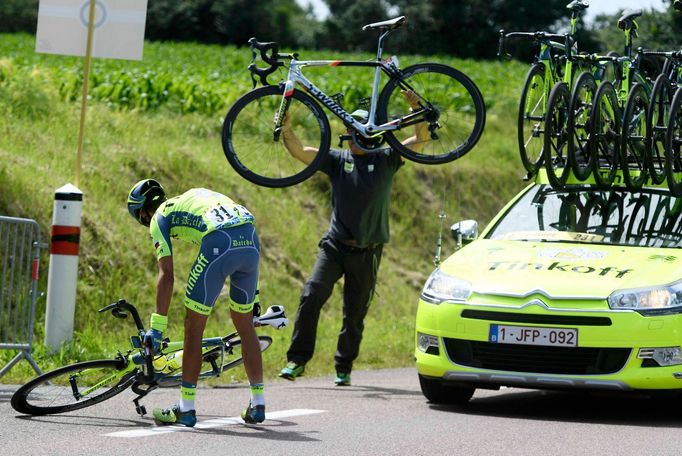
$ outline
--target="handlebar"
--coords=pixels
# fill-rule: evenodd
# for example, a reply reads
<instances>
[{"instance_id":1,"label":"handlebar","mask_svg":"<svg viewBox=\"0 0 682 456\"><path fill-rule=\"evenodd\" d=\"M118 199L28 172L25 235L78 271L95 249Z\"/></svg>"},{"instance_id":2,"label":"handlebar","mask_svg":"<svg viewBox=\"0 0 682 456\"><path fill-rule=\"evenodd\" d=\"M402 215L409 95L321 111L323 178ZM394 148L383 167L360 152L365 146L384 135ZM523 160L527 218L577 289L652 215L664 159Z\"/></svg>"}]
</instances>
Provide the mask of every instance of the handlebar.
<instances>
[{"instance_id":1,"label":"handlebar","mask_svg":"<svg viewBox=\"0 0 682 456\"><path fill-rule=\"evenodd\" d=\"M511 54L504 52L504 44L506 39L513 38L524 38L536 42L547 42L560 48L565 46L559 43L565 40L565 35L555 34L542 31L530 32L512 32L506 33L504 29L500 29L499 33L500 35L498 46L498 51L497 56L509 59L512 57Z\"/></svg>"},{"instance_id":2,"label":"handlebar","mask_svg":"<svg viewBox=\"0 0 682 456\"><path fill-rule=\"evenodd\" d=\"M259 42L254 36L248 40L252 56L248 69L251 73L254 88L257 83L254 74L260 78L260 82L265 86L269 85L266 78L284 64L280 59L294 59L298 57L296 53L292 54L279 54L279 46L277 42ZM257 67L255 63L257 56L257 50L262 60L270 66L265 68Z\"/></svg>"},{"instance_id":3,"label":"handlebar","mask_svg":"<svg viewBox=\"0 0 682 456\"><path fill-rule=\"evenodd\" d=\"M112 315L117 318L123 319L127 318L128 314L126 311L132 315L136 325L140 339L144 336L145 331L144 326L137 310L134 305L128 302L124 299L119 299L119 300L98 310L101 313L111 310ZM145 347L145 363L147 370L146 375L143 374L145 381L153 382L154 376L153 357L151 354L149 347Z\"/></svg>"}]
</instances>

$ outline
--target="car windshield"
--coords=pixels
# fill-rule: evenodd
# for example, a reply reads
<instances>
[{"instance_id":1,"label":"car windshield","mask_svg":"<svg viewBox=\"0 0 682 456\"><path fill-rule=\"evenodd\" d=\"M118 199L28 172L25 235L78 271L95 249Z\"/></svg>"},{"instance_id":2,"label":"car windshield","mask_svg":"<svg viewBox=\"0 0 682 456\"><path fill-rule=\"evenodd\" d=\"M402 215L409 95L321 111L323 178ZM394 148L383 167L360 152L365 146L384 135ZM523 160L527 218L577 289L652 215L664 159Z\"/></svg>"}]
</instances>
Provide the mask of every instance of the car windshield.
<instances>
[{"instance_id":1,"label":"car windshield","mask_svg":"<svg viewBox=\"0 0 682 456\"><path fill-rule=\"evenodd\" d=\"M487 239L503 239L525 241L568 242L675 248L682 247L682 198L673 197L665 190L648 189L637 192L630 192L622 189L600 190L583 186L556 190L546 185L535 185L520 198L497 223L487 235Z\"/></svg>"}]
</instances>

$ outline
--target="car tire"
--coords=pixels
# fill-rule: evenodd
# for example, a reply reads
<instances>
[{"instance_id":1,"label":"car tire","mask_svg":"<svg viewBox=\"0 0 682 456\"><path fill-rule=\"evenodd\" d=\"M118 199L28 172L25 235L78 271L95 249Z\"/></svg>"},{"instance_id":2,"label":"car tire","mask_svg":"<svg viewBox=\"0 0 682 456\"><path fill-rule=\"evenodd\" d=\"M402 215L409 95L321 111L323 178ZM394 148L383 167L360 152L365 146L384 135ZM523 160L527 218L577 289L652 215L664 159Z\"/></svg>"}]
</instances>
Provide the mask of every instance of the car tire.
<instances>
[{"instance_id":1,"label":"car tire","mask_svg":"<svg viewBox=\"0 0 682 456\"><path fill-rule=\"evenodd\" d=\"M454 404L459 405L467 403L471 399L476 389L472 387L465 387L448 385L444 384L439 380L434 378L430 378L419 375L419 380L422 393L430 402L438 404Z\"/></svg>"}]
</instances>

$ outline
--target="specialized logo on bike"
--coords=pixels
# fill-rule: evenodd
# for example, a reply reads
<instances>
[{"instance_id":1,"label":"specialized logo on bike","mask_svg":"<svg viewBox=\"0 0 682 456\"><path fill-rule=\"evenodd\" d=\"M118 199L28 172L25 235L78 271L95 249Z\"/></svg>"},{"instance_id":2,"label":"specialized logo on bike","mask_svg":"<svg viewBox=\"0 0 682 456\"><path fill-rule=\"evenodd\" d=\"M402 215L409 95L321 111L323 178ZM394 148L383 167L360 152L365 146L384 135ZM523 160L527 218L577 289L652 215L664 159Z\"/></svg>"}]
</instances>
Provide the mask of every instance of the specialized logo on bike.
<instances>
[{"instance_id":1,"label":"specialized logo on bike","mask_svg":"<svg viewBox=\"0 0 682 456\"><path fill-rule=\"evenodd\" d=\"M193 289L201 274L209 262L203 254L204 253L200 253L191 271L190 272L187 284L187 292L190 293Z\"/></svg>"}]
</instances>

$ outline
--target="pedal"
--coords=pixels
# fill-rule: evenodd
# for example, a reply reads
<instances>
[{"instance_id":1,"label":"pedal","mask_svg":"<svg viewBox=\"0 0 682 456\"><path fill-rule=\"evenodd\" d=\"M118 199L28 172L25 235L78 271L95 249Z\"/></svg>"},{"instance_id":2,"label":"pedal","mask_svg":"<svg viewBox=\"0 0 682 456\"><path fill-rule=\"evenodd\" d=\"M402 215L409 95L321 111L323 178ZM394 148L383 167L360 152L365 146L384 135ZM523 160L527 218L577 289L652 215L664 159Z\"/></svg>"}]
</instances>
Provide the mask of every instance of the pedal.
<instances>
[{"instance_id":1,"label":"pedal","mask_svg":"<svg viewBox=\"0 0 682 456\"><path fill-rule=\"evenodd\" d=\"M141 416L142 416L146 415L147 411L145 406L139 404L139 398L133 400L134 404L135 404L136 412Z\"/></svg>"}]
</instances>

